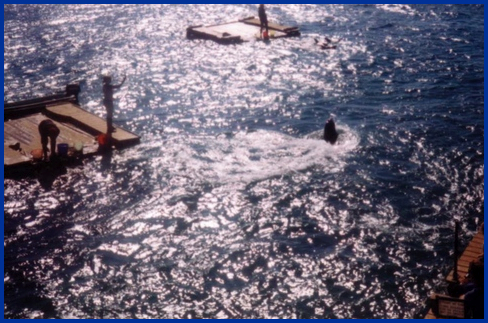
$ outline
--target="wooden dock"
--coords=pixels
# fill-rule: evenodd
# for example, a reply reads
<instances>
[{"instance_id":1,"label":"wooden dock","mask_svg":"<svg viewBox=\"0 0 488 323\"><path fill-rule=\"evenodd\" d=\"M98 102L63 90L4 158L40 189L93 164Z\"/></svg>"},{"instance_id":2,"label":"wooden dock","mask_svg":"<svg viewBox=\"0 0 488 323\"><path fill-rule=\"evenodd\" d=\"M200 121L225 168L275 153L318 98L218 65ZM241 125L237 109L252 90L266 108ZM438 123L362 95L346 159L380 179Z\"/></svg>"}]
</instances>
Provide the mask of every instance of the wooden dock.
<instances>
[{"instance_id":1,"label":"wooden dock","mask_svg":"<svg viewBox=\"0 0 488 323\"><path fill-rule=\"evenodd\" d=\"M93 136L97 136L106 132L106 120L103 119L91 113L72 103L63 103L65 104L60 104L48 106L45 112L46 116L64 123L76 128L80 131L85 131ZM121 128L115 126L116 131L112 135L112 139L114 144L117 148L121 148L139 143L140 137Z\"/></svg>"},{"instance_id":2,"label":"wooden dock","mask_svg":"<svg viewBox=\"0 0 488 323\"><path fill-rule=\"evenodd\" d=\"M452 318L461 318L464 314L464 308L463 295L456 297L452 297L445 295L432 294L429 300L430 304L436 304L433 306L429 306L428 312L424 318L427 319ZM446 278L446 282L450 284L457 284L458 282L463 280L468 272L470 263L477 260L479 255L483 254L484 234L480 229L472 239L457 262L457 270L458 280L454 279L454 269L450 272Z\"/></svg>"},{"instance_id":3,"label":"wooden dock","mask_svg":"<svg viewBox=\"0 0 488 323\"><path fill-rule=\"evenodd\" d=\"M73 97L65 96L56 97L52 96L43 98L16 103L4 104L4 171L17 170L33 164L34 160L31 152L42 149L38 126L42 120L49 119L55 123L61 131L56 143L67 143L71 148L72 153L75 145L82 145L83 151L77 155L82 157L95 154L99 151L97 136L106 132L106 121L99 117L81 108ZM116 130L113 134L113 143L116 148L122 148L139 143L140 137L119 127L115 126Z\"/></svg>"},{"instance_id":4,"label":"wooden dock","mask_svg":"<svg viewBox=\"0 0 488 323\"><path fill-rule=\"evenodd\" d=\"M470 242L467 247L462 254L457 263L457 273L460 280L464 278L468 272L469 266L472 261L476 260L479 255L483 253L484 238L484 234L480 230L473 238ZM455 283L454 276L454 268L449 274L445 280L449 283Z\"/></svg>"},{"instance_id":5,"label":"wooden dock","mask_svg":"<svg viewBox=\"0 0 488 323\"><path fill-rule=\"evenodd\" d=\"M260 38L260 20L253 17L249 17L237 21L209 26L192 26L187 28L187 39L203 39L212 40L222 44L235 44ZM298 27L284 26L270 22L268 24L270 39L301 36Z\"/></svg>"}]
</instances>

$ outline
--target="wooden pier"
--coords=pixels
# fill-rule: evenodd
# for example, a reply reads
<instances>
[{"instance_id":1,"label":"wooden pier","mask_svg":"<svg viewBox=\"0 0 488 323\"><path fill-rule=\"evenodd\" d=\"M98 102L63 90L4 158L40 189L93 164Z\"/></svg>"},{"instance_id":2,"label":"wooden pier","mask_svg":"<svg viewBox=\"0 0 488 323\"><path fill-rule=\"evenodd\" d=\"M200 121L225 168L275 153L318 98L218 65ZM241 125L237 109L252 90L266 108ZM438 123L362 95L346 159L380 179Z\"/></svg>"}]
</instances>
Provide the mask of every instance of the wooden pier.
<instances>
[{"instance_id":1,"label":"wooden pier","mask_svg":"<svg viewBox=\"0 0 488 323\"><path fill-rule=\"evenodd\" d=\"M187 28L187 39L203 39L212 40L222 44L235 44L240 43L254 39L260 39L260 20L253 17L249 17L237 21L209 26L192 26ZM298 27L284 26L270 22L268 24L270 39L289 37L296 37L301 35Z\"/></svg>"},{"instance_id":2,"label":"wooden pier","mask_svg":"<svg viewBox=\"0 0 488 323\"><path fill-rule=\"evenodd\" d=\"M428 300L430 304L428 312L424 318L427 319L454 318L464 318L464 296L454 297L446 295L434 294ZM471 262L476 261L481 254L483 254L484 234L480 229L467 246L467 247L457 261L457 267L452 269L446 278L446 283L453 285L459 284L466 276ZM456 274L458 278L456 280Z\"/></svg>"},{"instance_id":3,"label":"wooden pier","mask_svg":"<svg viewBox=\"0 0 488 323\"><path fill-rule=\"evenodd\" d=\"M73 155L75 145L82 147L82 151L77 153L78 158L95 154L99 151L97 136L106 133L106 121L99 117L81 108L77 103L76 97L64 94L51 96L38 99L12 103L4 103L4 172L20 170L33 164L34 160L33 152L42 148L38 125L42 120L50 119L59 127L60 133L57 139L57 144L64 143L69 145L70 149L67 157ZM119 127L115 127L116 131L112 135L113 143L116 148L122 148L139 143L140 137Z\"/></svg>"}]
</instances>

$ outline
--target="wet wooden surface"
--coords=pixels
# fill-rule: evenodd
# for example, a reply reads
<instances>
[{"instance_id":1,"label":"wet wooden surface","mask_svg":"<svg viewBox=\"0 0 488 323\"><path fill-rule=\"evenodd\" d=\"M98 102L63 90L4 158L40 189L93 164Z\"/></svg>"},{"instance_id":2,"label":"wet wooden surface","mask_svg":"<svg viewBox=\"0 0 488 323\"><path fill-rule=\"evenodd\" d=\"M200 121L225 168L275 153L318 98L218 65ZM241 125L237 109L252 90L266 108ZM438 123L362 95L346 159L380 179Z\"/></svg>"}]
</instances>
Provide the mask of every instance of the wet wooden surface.
<instances>
[{"instance_id":1,"label":"wet wooden surface","mask_svg":"<svg viewBox=\"0 0 488 323\"><path fill-rule=\"evenodd\" d=\"M453 298L445 295L437 294L432 294L429 299L431 303L436 302L436 299L438 296L444 299L443 303L444 309L439 308L438 311L443 311L445 315L449 313L449 317L462 318L464 315L464 296L457 298ZM437 317L432 308L430 308L428 313L425 315L424 319L443 319L446 317ZM437 306L441 306L438 302ZM454 299L454 302L450 301ZM446 302L445 300L449 300Z\"/></svg>"},{"instance_id":2,"label":"wet wooden surface","mask_svg":"<svg viewBox=\"0 0 488 323\"><path fill-rule=\"evenodd\" d=\"M71 103L66 103L47 107L47 115L57 119L63 119L68 122L83 128L92 134L97 135L106 132L107 125L105 120ZM114 124L116 131L111 135L116 145L121 144L138 142L139 138L138 136L132 133L118 127Z\"/></svg>"},{"instance_id":3,"label":"wet wooden surface","mask_svg":"<svg viewBox=\"0 0 488 323\"><path fill-rule=\"evenodd\" d=\"M280 25L272 22L268 22L268 28L271 30L279 31L285 34L291 31L298 31L298 27ZM259 27L260 27L260 20L257 18L247 18L240 21L242 22L249 25L253 25Z\"/></svg>"},{"instance_id":4,"label":"wet wooden surface","mask_svg":"<svg viewBox=\"0 0 488 323\"><path fill-rule=\"evenodd\" d=\"M190 27L192 38L203 39L211 39L223 43L233 43L252 40L260 37L260 20L253 17L248 18L233 22L219 24L207 26ZM275 23L269 22L268 25L270 39L277 38L296 36L300 35L298 27L283 26Z\"/></svg>"},{"instance_id":5,"label":"wet wooden surface","mask_svg":"<svg viewBox=\"0 0 488 323\"><path fill-rule=\"evenodd\" d=\"M465 277L468 272L469 265L472 261L476 260L479 255L483 253L484 235L480 230L473 238L470 242L467 247L462 254L458 261L457 269L458 273L458 277L461 282ZM454 271L452 270L449 274L446 279L449 282L454 282L453 275Z\"/></svg>"},{"instance_id":6,"label":"wet wooden surface","mask_svg":"<svg viewBox=\"0 0 488 323\"><path fill-rule=\"evenodd\" d=\"M237 36L242 38L244 40L249 40L259 35L260 31L260 27L239 22L233 22L235 23L230 23L219 25L204 27L195 28L195 30L199 31L203 33L211 34L217 37L224 37L225 32L229 37L233 37ZM286 33L278 31L274 31L274 37L277 38L282 37L286 37Z\"/></svg>"},{"instance_id":7,"label":"wet wooden surface","mask_svg":"<svg viewBox=\"0 0 488 323\"><path fill-rule=\"evenodd\" d=\"M469 268L469 264L473 261L477 260L479 255L483 254L484 235L481 230L472 238L472 239L462 254L458 261L457 268L459 281L462 282L468 272ZM424 319L438 319L430 308ZM446 278L446 281L450 283L455 283L453 276L454 270L451 271Z\"/></svg>"},{"instance_id":8,"label":"wet wooden surface","mask_svg":"<svg viewBox=\"0 0 488 323\"><path fill-rule=\"evenodd\" d=\"M31 114L20 118L4 121L4 167L15 166L30 162L32 158L31 152L38 149L42 149L38 126L42 120L49 119L53 121L60 129L60 133L57 139L57 144L62 143L66 143L72 147L79 142L83 145L83 154L92 154L96 152L98 148L98 144L95 137L106 132L106 121L72 103L62 103L51 106L48 106L43 112ZM121 146L135 144L139 142L140 138L136 135L115 126L116 130L113 134L113 139L116 146Z\"/></svg>"},{"instance_id":9,"label":"wet wooden surface","mask_svg":"<svg viewBox=\"0 0 488 323\"><path fill-rule=\"evenodd\" d=\"M46 119L50 119L43 114L39 113L27 117L4 122L4 166L11 166L22 163L27 162L31 160L31 151L38 149L42 149L41 140L38 128L39 123ZM51 119L60 129L60 133L57 139L57 143L66 143L72 146L76 143L82 143L84 147L84 153L92 153L97 148L97 144L93 136L74 127L68 123L59 122L55 120ZM20 143L20 150L15 150L8 146Z\"/></svg>"},{"instance_id":10,"label":"wet wooden surface","mask_svg":"<svg viewBox=\"0 0 488 323\"><path fill-rule=\"evenodd\" d=\"M437 318L432 311L432 309L430 309L426 316L425 315L424 319L437 319Z\"/></svg>"}]
</instances>

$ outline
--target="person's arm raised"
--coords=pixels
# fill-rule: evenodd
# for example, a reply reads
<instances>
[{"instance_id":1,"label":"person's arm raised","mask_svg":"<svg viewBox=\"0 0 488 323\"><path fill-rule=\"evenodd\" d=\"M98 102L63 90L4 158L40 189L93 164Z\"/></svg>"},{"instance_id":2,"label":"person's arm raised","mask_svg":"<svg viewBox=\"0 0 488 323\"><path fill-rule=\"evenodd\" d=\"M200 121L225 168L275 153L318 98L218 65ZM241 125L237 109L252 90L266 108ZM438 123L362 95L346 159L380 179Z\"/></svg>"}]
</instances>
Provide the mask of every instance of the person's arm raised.
<instances>
[{"instance_id":1,"label":"person's arm raised","mask_svg":"<svg viewBox=\"0 0 488 323\"><path fill-rule=\"evenodd\" d=\"M113 88L117 89L121 87L124 83L126 79L126 76L124 76L122 82L118 85L113 85Z\"/></svg>"}]
</instances>

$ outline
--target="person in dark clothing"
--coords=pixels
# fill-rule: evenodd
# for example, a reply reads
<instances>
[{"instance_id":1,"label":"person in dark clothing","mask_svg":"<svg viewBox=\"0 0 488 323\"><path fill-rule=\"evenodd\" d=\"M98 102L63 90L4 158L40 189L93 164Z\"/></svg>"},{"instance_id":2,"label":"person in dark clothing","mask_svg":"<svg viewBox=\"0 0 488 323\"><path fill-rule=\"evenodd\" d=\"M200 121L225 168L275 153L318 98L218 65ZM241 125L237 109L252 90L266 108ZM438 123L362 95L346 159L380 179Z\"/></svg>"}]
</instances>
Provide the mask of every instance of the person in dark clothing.
<instances>
[{"instance_id":1,"label":"person in dark clothing","mask_svg":"<svg viewBox=\"0 0 488 323\"><path fill-rule=\"evenodd\" d=\"M261 36L263 33L263 29L264 27L266 31L266 35L268 35L269 31L268 25L268 21L264 6L264 4L260 4L259 7L258 11L260 22L260 32Z\"/></svg>"},{"instance_id":2,"label":"person in dark clothing","mask_svg":"<svg viewBox=\"0 0 488 323\"><path fill-rule=\"evenodd\" d=\"M106 117L107 125L107 130L106 135L107 139L107 143L110 147L111 144L112 132L114 132L113 121L113 114L114 110L113 95L115 89L119 89L124 83L126 78L125 75L122 81L119 85L111 85L112 79L110 76L103 76L103 88L104 98L103 103L106 108L107 112L107 119Z\"/></svg>"},{"instance_id":3,"label":"person in dark clothing","mask_svg":"<svg viewBox=\"0 0 488 323\"><path fill-rule=\"evenodd\" d=\"M39 132L41 137L41 141L43 152L43 160L47 160L48 144L49 138L50 140L51 152L50 157L55 156L56 142L58 136L60 132L59 128L56 126L52 120L46 119L41 122L38 127Z\"/></svg>"},{"instance_id":4,"label":"person in dark clothing","mask_svg":"<svg viewBox=\"0 0 488 323\"><path fill-rule=\"evenodd\" d=\"M472 261L470 265L468 273L469 275L468 279L470 284L465 284L467 292L464 295L465 308L466 318L479 319L484 319L484 264L479 261Z\"/></svg>"}]
</instances>

